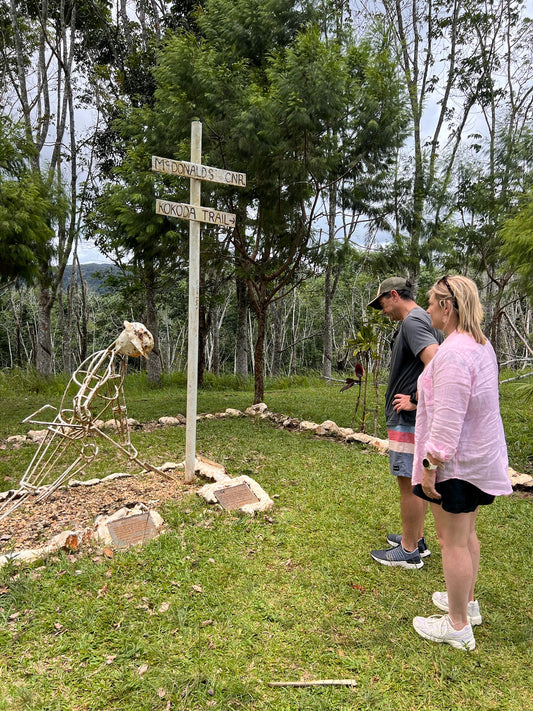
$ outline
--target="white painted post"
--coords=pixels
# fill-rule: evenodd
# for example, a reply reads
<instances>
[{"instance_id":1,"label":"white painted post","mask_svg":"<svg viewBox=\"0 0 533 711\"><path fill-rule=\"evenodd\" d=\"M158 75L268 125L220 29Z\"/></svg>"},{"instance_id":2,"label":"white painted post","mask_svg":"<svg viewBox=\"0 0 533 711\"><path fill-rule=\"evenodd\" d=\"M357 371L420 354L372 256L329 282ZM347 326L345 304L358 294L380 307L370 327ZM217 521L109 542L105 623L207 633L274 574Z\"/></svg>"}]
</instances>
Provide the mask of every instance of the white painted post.
<instances>
[{"instance_id":1,"label":"white painted post","mask_svg":"<svg viewBox=\"0 0 533 711\"><path fill-rule=\"evenodd\" d=\"M202 139L202 125L200 121L193 121L191 125L191 162L174 160L152 155L152 170L173 175L190 178L190 204L177 203L166 200L156 200L156 213L172 218L181 218L190 220L189 260L189 317L186 430L185 483L193 483L195 470L197 400L200 270L200 224L204 222L221 227L234 227L236 222L236 214L223 212L201 206L201 180L240 187L246 187L246 174L208 166L201 165Z\"/></svg>"},{"instance_id":2,"label":"white painted post","mask_svg":"<svg viewBox=\"0 0 533 711\"><path fill-rule=\"evenodd\" d=\"M190 220L189 258L189 302L188 315L189 319L188 336L188 365L187 388L186 431L185 483L190 483L194 480L196 444L197 393L198 373L198 355L200 276L200 221ZM200 121L193 121L191 125L191 162L201 164L202 139L202 125ZM201 180L190 177L190 204L195 207L201 205Z\"/></svg>"}]
</instances>

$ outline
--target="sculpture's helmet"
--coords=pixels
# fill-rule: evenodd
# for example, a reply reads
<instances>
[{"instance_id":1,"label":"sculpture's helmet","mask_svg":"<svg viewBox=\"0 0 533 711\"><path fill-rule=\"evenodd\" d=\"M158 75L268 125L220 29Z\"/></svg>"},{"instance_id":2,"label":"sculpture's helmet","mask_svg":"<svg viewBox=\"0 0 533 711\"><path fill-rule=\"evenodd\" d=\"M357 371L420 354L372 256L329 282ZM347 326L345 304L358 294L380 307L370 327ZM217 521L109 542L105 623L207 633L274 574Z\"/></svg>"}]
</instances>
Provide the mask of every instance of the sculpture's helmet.
<instances>
[{"instance_id":1,"label":"sculpture's helmet","mask_svg":"<svg viewBox=\"0 0 533 711\"><path fill-rule=\"evenodd\" d=\"M141 323L124 321L125 330L119 336L116 342L118 348L118 352L129 356L136 357L143 356L147 359L154 346L154 342L153 337L149 330Z\"/></svg>"}]
</instances>

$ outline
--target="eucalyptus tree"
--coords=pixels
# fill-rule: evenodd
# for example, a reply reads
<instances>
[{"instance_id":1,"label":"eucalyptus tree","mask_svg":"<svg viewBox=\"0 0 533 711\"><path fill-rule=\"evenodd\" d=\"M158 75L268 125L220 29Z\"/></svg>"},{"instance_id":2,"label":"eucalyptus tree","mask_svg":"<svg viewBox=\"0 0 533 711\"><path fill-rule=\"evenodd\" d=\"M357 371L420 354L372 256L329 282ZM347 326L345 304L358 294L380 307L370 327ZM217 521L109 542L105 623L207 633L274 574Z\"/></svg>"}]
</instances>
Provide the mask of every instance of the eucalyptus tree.
<instances>
[{"instance_id":1,"label":"eucalyptus tree","mask_svg":"<svg viewBox=\"0 0 533 711\"><path fill-rule=\"evenodd\" d=\"M328 0L325 4L331 10L324 15L322 30L326 43L335 43L345 47L349 83L345 89L352 99L338 124L331 127L329 139L329 174L323 193L327 227L327 239L324 249L324 322L322 375L331 378L333 358L333 301L348 251L348 246L356 240L368 242L382 225L383 205L386 199L391 199L391 173L398 150L405 141L408 117L405 103L406 99L397 62L391 50L391 40L389 32L382 22L376 21L369 32L356 43L347 3Z\"/></svg>"},{"instance_id":2,"label":"eucalyptus tree","mask_svg":"<svg viewBox=\"0 0 533 711\"><path fill-rule=\"evenodd\" d=\"M148 378L154 384L159 383L163 362L159 348L158 299L164 298L163 291L173 277L180 278L182 254L176 248L178 230L154 215L155 191L153 177L150 171L150 150L143 149L143 134L147 125L143 114L144 108L148 111L154 100L155 83L153 72L158 50L163 45L165 33L192 25L190 17L196 2L181 0L147 3L141 0L132 3L120 0L113 15L101 28L99 40L85 47L85 63L88 79L88 87L84 97L86 104L96 109L98 118L93 134L95 165L91 177L91 192L92 204L87 223L87 233L95 238L97 246L127 275L120 286L124 294L135 295L134 302L140 313L136 318L142 318L154 336L154 351L147 364Z\"/></svg>"},{"instance_id":3,"label":"eucalyptus tree","mask_svg":"<svg viewBox=\"0 0 533 711\"><path fill-rule=\"evenodd\" d=\"M513 264L502 257L502 239L500 228L518 201L530 190L533 183L533 132L531 128L533 108L533 27L530 19L521 15L524 3L518 0L498 0L490 4L490 10L479 14L476 30L479 53L471 61L481 88L478 92L476 130L473 136L474 144L470 149L459 154L458 168L452 180L448 207L440 212L446 227L437 230L437 235L451 238L444 264L466 266L476 274L483 290L486 307L485 331L500 353L501 319L509 303L516 298L513 286L515 271ZM440 248L446 253L446 241L440 243Z\"/></svg>"},{"instance_id":4,"label":"eucalyptus tree","mask_svg":"<svg viewBox=\"0 0 533 711\"><path fill-rule=\"evenodd\" d=\"M29 2L25 0L1 0L0 5L0 73L2 80L0 91L1 111L22 125L26 144L32 148L30 162L34 185L39 185L40 194L54 208L56 220L47 219L46 229L42 229L39 240L47 245L47 249L36 251L39 298L39 320L36 364L40 373L46 376L51 373L53 354L51 334L51 312L61 285L64 272L78 237L83 200L80 185L82 146L83 139L77 131L77 107L78 87L84 82L78 50L80 43L91 46L100 27L110 16L106 0L95 0L91 2ZM28 190L27 200L32 200L32 193ZM38 220L33 228L40 229Z\"/></svg>"},{"instance_id":5,"label":"eucalyptus tree","mask_svg":"<svg viewBox=\"0 0 533 711\"><path fill-rule=\"evenodd\" d=\"M432 258L426 247L428 238L435 232L435 225L441 222L441 209L447 206L446 191L450 184L459 149L467 143L475 144L476 138L470 136L474 110L485 102L487 95L496 90L486 70L484 28L492 22L495 28L499 20L492 11L498 2L481 3L477 0L410 0L355 0L352 4L356 13L371 22L379 15L391 28L409 100L410 122L410 139L405 153L401 154L395 184L395 196L390 205L391 220L388 227L396 245L396 255L416 285L422 260ZM520 4L511 0L501 0L510 6Z\"/></svg>"},{"instance_id":6,"label":"eucalyptus tree","mask_svg":"<svg viewBox=\"0 0 533 711\"><path fill-rule=\"evenodd\" d=\"M532 135L523 136L521 141L508 141L507 124L503 123L496 144L495 162L491 165L487 150L478 156L463 157L457 169L453 185L454 190L451 202L452 217L439 232L439 261L447 271L455 270L473 275L481 289L486 312L484 329L499 354L500 330L501 318L507 307L516 297L515 287L516 275L525 269L518 259L505 259L505 245L502 228L529 186L533 185L533 172L531 162ZM512 234L513 243L525 247L528 240ZM527 264L527 249L521 256L522 262Z\"/></svg>"},{"instance_id":7,"label":"eucalyptus tree","mask_svg":"<svg viewBox=\"0 0 533 711\"><path fill-rule=\"evenodd\" d=\"M111 178L114 168L120 165L126 155L117 122L123 119L129 109L152 105L156 86L153 73L158 51L165 41L166 34L183 28L194 30L193 14L198 4L197 0L161 0L157 2L147 2L143 0L119 0L112 15L106 15L105 21L88 41L80 43L79 50L87 76L86 87L80 98L87 107L95 111L97 118L91 138L94 144L95 166L91 174L93 191L99 195L100 181Z\"/></svg>"}]
</instances>

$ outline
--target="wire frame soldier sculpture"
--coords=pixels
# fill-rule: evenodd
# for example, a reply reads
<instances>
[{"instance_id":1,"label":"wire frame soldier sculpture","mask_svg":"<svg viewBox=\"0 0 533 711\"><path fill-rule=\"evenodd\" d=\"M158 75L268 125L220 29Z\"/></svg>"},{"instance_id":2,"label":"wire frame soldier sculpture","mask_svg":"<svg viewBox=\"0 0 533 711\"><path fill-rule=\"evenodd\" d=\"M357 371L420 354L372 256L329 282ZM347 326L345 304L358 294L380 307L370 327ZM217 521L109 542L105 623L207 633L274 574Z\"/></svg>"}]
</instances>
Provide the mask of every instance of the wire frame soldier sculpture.
<instances>
[{"instance_id":1,"label":"wire frame soldier sculpture","mask_svg":"<svg viewBox=\"0 0 533 711\"><path fill-rule=\"evenodd\" d=\"M66 481L74 477L93 461L99 452L97 441L100 438L108 442L144 469L149 469L169 479L174 479L152 465L140 460L136 449L131 442L123 384L127 369L127 356L148 358L154 344L152 335L142 323L124 321L125 328L113 344L106 349L93 354L86 359L73 374L64 392L59 409L52 422L36 419L44 410L57 408L47 404L25 419L25 423L47 425L47 431L19 484L19 489L12 491L0 505L0 521L21 505L31 495L35 495L35 502L42 501ZM114 419L113 436L103 431L104 417Z\"/></svg>"}]
</instances>

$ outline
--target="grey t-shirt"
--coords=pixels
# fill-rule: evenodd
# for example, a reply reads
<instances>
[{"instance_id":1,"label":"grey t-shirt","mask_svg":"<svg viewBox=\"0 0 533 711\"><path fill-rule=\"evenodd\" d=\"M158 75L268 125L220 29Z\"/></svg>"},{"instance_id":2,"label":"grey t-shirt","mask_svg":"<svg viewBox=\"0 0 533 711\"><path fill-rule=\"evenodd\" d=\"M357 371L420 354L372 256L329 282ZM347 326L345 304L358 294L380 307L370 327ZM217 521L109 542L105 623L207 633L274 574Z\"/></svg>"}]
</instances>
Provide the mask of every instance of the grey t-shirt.
<instances>
[{"instance_id":1,"label":"grey t-shirt","mask_svg":"<svg viewBox=\"0 0 533 711\"><path fill-rule=\"evenodd\" d=\"M417 380L424 368L422 360L418 357L423 349L436 343L440 344L444 339L443 333L432 327L430 315L423 309L417 306L411 310L403 321L393 337L391 361L389 380L385 398L386 421L388 426L397 426L402 425L415 426L416 410L395 412L393 408L393 398L397 393L410 395L417 391Z\"/></svg>"}]
</instances>

